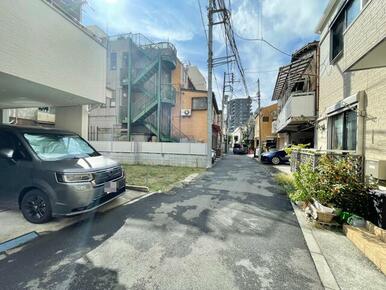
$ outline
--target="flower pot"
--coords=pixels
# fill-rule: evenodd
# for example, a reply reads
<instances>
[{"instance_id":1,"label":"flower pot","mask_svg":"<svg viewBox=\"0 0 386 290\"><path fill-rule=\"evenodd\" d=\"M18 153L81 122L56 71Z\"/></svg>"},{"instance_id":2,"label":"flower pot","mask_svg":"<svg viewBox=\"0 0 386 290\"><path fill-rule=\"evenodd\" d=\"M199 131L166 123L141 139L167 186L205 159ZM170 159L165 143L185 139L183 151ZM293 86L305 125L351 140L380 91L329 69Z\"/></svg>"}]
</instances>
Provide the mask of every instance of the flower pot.
<instances>
[{"instance_id":1,"label":"flower pot","mask_svg":"<svg viewBox=\"0 0 386 290\"><path fill-rule=\"evenodd\" d=\"M335 212L334 214L334 209L329 207L324 206L314 199L314 200L313 204L310 204L310 206L313 212L312 215L314 219L320 221L318 222L327 223L331 223L336 216Z\"/></svg>"}]
</instances>

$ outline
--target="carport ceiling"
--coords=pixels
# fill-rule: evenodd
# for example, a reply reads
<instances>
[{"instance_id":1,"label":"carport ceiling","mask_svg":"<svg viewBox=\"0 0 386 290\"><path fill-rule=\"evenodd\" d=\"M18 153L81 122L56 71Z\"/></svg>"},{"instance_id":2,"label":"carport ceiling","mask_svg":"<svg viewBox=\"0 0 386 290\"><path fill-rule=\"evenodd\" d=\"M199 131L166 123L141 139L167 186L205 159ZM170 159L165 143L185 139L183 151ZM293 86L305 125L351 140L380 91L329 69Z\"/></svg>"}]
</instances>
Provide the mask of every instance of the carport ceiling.
<instances>
[{"instance_id":1,"label":"carport ceiling","mask_svg":"<svg viewBox=\"0 0 386 290\"><path fill-rule=\"evenodd\" d=\"M50 87L23 79L4 73L0 72L0 109L22 108L46 106L60 107L61 106L71 106L92 104L93 102L88 99Z\"/></svg>"}]
</instances>

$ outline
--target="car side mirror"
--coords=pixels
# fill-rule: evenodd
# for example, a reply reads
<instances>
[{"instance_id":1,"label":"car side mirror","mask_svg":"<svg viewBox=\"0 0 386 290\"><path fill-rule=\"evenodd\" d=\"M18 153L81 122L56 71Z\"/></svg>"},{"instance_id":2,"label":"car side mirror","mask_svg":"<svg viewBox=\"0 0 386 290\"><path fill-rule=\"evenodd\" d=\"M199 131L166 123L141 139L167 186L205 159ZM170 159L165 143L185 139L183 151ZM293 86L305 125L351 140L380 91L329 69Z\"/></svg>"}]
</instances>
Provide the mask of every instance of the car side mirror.
<instances>
[{"instance_id":1,"label":"car side mirror","mask_svg":"<svg viewBox=\"0 0 386 290\"><path fill-rule=\"evenodd\" d=\"M14 155L14 150L12 149L0 149L0 158L8 160L14 163L15 163L15 160L13 159Z\"/></svg>"}]
</instances>

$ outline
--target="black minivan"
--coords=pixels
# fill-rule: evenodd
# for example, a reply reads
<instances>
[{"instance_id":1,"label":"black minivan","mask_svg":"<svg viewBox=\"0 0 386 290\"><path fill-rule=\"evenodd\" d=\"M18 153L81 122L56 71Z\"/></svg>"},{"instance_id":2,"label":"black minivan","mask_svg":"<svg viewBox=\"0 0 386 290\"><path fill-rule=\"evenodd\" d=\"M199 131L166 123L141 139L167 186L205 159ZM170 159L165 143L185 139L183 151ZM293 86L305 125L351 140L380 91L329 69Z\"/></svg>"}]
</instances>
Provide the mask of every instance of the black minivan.
<instances>
[{"instance_id":1,"label":"black minivan","mask_svg":"<svg viewBox=\"0 0 386 290\"><path fill-rule=\"evenodd\" d=\"M0 125L0 209L6 209L19 208L27 220L33 223L44 223L50 220L52 216L69 216L89 212L113 200L125 192L125 174L120 164L101 155L86 141L76 134L71 132L56 129L37 127L25 127L10 125Z\"/></svg>"}]
</instances>

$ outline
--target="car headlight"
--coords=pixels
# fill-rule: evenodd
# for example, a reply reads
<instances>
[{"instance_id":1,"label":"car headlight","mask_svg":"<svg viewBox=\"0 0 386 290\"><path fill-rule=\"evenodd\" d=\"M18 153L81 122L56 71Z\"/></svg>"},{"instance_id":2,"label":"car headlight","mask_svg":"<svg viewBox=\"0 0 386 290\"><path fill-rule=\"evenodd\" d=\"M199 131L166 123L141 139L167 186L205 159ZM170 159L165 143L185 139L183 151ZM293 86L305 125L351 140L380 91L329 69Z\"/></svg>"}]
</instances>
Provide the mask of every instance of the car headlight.
<instances>
[{"instance_id":1,"label":"car headlight","mask_svg":"<svg viewBox=\"0 0 386 290\"><path fill-rule=\"evenodd\" d=\"M89 182L93 180L93 175L90 173L56 173L56 175L58 182L67 183L74 183Z\"/></svg>"}]
</instances>

